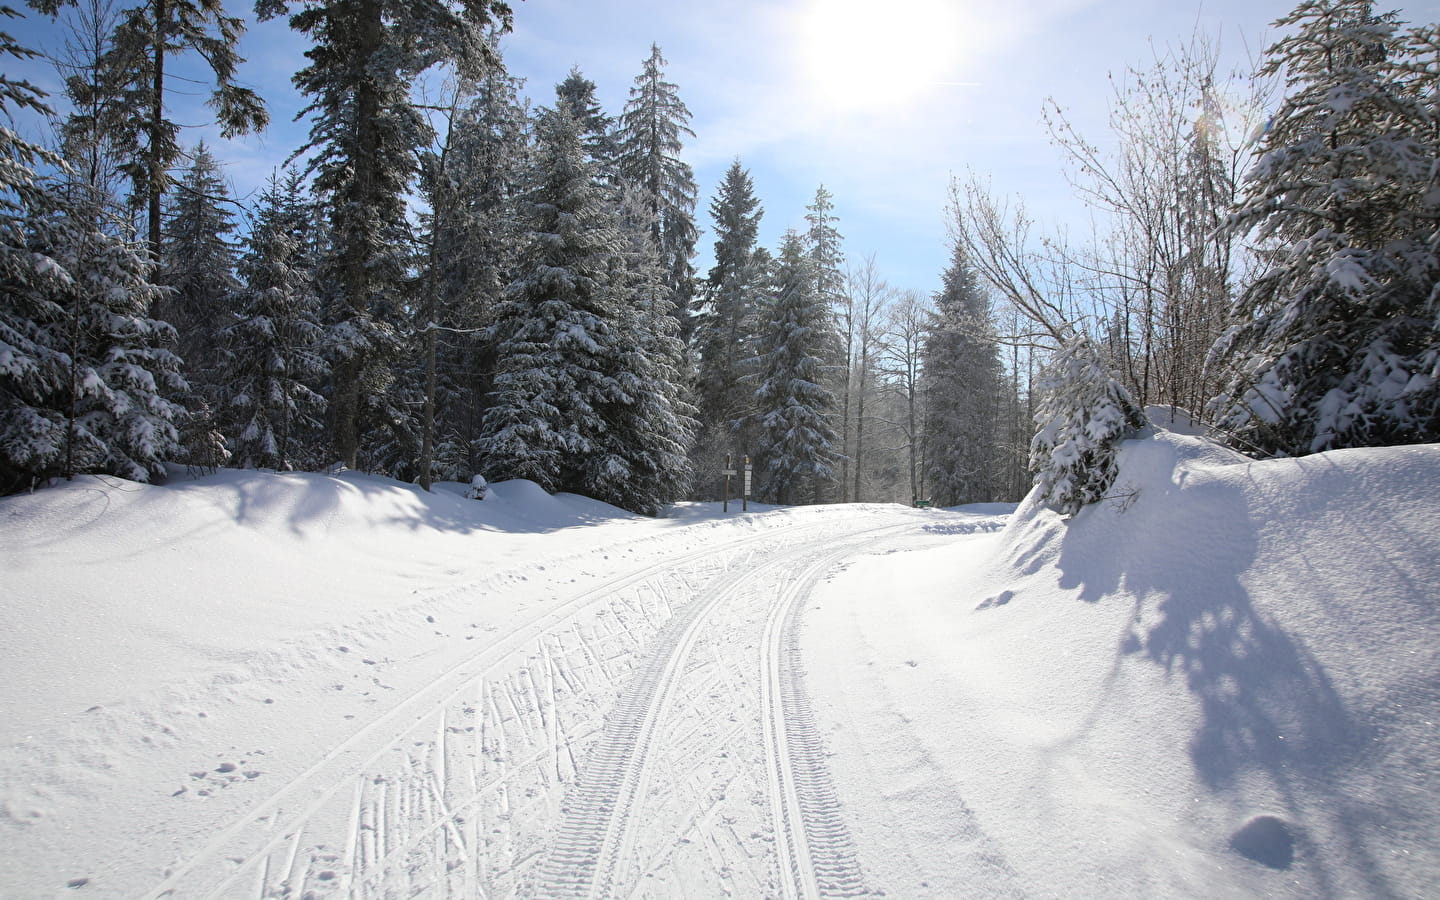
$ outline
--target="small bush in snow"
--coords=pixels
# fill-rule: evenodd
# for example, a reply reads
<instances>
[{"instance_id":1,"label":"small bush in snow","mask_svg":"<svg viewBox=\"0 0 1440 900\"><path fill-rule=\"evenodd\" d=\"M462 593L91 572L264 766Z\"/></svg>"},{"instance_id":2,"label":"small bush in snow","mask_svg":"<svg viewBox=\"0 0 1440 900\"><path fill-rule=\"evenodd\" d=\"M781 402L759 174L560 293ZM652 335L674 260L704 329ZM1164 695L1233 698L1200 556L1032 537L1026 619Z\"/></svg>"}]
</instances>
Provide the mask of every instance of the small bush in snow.
<instances>
[{"instance_id":1,"label":"small bush in snow","mask_svg":"<svg viewBox=\"0 0 1440 900\"><path fill-rule=\"evenodd\" d=\"M1073 515L1086 505L1102 498L1116 477L1115 452L1119 442L1147 423L1142 412L1132 401L1123 386L1102 366L1093 343L1079 334L1071 338L1053 360L1039 386L1043 397L1034 416L1039 429L1032 442L1030 464L1044 501L1064 515Z\"/></svg>"},{"instance_id":2,"label":"small bush in snow","mask_svg":"<svg viewBox=\"0 0 1440 900\"><path fill-rule=\"evenodd\" d=\"M489 493L489 489L488 484L483 476L477 474L473 476L469 487L465 495L468 499L481 500L486 499Z\"/></svg>"}]
</instances>

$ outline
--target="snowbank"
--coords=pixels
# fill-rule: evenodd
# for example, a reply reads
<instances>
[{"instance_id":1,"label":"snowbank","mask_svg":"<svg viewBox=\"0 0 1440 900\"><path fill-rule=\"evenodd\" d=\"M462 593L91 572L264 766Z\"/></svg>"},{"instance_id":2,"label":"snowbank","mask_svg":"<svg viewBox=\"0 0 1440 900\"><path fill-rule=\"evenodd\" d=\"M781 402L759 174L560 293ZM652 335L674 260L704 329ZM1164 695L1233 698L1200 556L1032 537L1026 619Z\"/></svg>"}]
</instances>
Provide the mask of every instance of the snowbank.
<instances>
[{"instance_id":1,"label":"snowbank","mask_svg":"<svg viewBox=\"0 0 1440 900\"><path fill-rule=\"evenodd\" d=\"M836 759L837 781L867 867L894 896L1425 896L1440 879L1440 511L1440 445L1336 452L1292 460L1251 462L1198 437L1153 429L1123 445L1113 497L1066 520L1028 500L999 535L957 538L949 547L869 559L846 574L811 612L805 650Z\"/></svg>"}]
</instances>

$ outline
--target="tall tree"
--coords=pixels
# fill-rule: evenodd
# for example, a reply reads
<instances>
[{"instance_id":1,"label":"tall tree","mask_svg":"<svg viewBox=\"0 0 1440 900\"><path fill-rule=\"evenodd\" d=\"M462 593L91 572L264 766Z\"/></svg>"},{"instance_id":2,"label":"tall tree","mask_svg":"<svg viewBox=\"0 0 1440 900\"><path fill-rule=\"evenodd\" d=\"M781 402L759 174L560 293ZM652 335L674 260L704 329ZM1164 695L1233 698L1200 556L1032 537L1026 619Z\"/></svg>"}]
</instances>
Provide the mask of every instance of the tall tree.
<instances>
[{"instance_id":1,"label":"tall tree","mask_svg":"<svg viewBox=\"0 0 1440 900\"><path fill-rule=\"evenodd\" d=\"M1147 69L1132 68L1112 80L1114 95L1110 103L1110 139L1098 143L1083 137L1054 101L1048 102L1045 116L1053 139L1078 171L1071 177L1080 198L1097 211L1103 232L1078 265L1086 292L1103 303L1107 350L1139 404L1166 403L1197 412L1212 392L1204 374L1205 356L1220 331L1222 313L1252 262L1235 233L1221 227L1235 203L1240 176L1254 153L1253 135L1263 124L1269 81L1246 70L1227 72L1220 67L1218 48L1197 36L1186 45L1164 51Z\"/></svg>"},{"instance_id":2,"label":"tall tree","mask_svg":"<svg viewBox=\"0 0 1440 900\"><path fill-rule=\"evenodd\" d=\"M582 151L578 122L564 104L540 121L536 185L530 200L530 238L521 254L518 277L508 288L496 322L499 361L491 407L485 415L479 447L486 479L529 478L549 491L569 490L652 515L684 486L687 432L683 409L673 402L673 376L666 361L679 351L678 341L654 324L668 315L653 248L627 243L607 189L595 180L595 170Z\"/></svg>"},{"instance_id":3,"label":"tall tree","mask_svg":"<svg viewBox=\"0 0 1440 900\"><path fill-rule=\"evenodd\" d=\"M767 310L759 335L760 371L756 394L759 470L758 496L782 503L819 502L835 476L834 464L838 461L837 435L831 423L837 400L826 384L839 352L830 307L816 292L814 270L797 233L787 233L778 261L774 300Z\"/></svg>"},{"instance_id":4,"label":"tall tree","mask_svg":"<svg viewBox=\"0 0 1440 900\"><path fill-rule=\"evenodd\" d=\"M334 447L342 465L355 466L360 448L360 421L365 408L378 404L386 382L384 368L398 347L393 318L400 304L406 275L404 255L398 249L406 244L405 197L418 169L418 150L431 143L428 123L410 100L410 85L421 73L439 64L453 64L462 77L479 75L492 57L483 29L494 24L500 31L509 30L510 8L498 0L418 0L305 0L290 20L291 28L311 36L316 45L305 54L311 63L295 75L296 86L311 99L305 113L315 117L307 146L317 190L326 198L332 244L323 268L334 292L328 341L335 376L330 418ZM287 0L257 0L256 11L262 21L289 12Z\"/></svg>"},{"instance_id":5,"label":"tall tree","mask_svg":"<svg viewBox=\"0 0 1440 900\"><path fill-rule=\"evenodd\" d=\"M246 240L247 249L239 265L239 286L229 299L233 321L219 332L220 368L226 390L216 411L232 446L233 460L243 467L267 467L282 471L324 464L317 443L325 401L318 391L329 371L318 349L322 335L319 300L315 285L314 254L307 245L314 215L299 174L291 171L283 178L271 176Z\"/></svg>"},{"instance_id":6,"label":"tall tree","mask_svg":"<svg viewBox=\"0 0 1440 900\"><path fill-rule=\"evenodd\" d=\"M853 485L845 485L846 498L858 503L864 499L863 486L865 472L865 440L870 423L866 416L866 399L875 387L877 341L883 313L894 298L896 292L880 277L873 254L861 264L845 273L844 312L841 321L849 354L844 363L849 371L843 381L845 397L842 403L844 419L849 419L849 409L854 408L853 451L847 453L847 465L853 464ZM842 432L847 433L851 430L849 421L843 421Z\"/></svg>"},{"instance_id":7,"label":"tall tree","mask_svg":"<svg viewBox=\"0 0 1440 900\"><path fill-rule=\"evenodd\" d=\"M188 52L204 61L215 81L207 103L214 111L224 138L264 129L270 118L259 95L235 81L238 65L244 61L235 50L246 27L242 19L225 15L221 0L151 0L122 12L106 53L98 60L100 77L88 82L82 79L66 86L80 107L102 117L89 125L105 134L133 159L124 169L133 185L133 202L145 211L151 253L160 254L163 224L162 199L171 181L169 172L183 156L179 141L180 125L171 118L166 99L170 91L167 68L172 56ZM77 0L28 0L33 8L54 16Z\"/></svg>"},{"instance_id":8,"label":"tall tree","mask_svg":"<svg viewBox=\"0 0 1440 900\"><path fill-rule=\"evenodd\" d=\"M1271 266L1238 298L1231 328L1215 347L1226 379L1216 403L1221 425L1247 447L1265 454L1299 455L1333 448L1433 441L1440 437L1440 325L1434 313L1440 290L1440 200L1435 161L1440 152L1435 96L1440 84L1440 34L1434 26L1403 35L1393 14L1377 15L1368 0L1310 0L1276 24L1294 31L1267 50L1266 70L1286 73L1288 92L1265 137L1263 156L1248 176L1245 200L1234 219L1237 228L1249 229L1271 255Z\"/></svg>"},{"instance_id":9,"label":"tall tree","mask_svg":"<svg viewBox=\"0 0 1440 900\"><path fill-rule=\"evenodd\" d=\"M218 162L203 142L194 149L191 163L167 201L163 249L158 280L169 289L157 308L157 316L175 327L179 336L178 352L185 363L187 378L193 388L209 394L220 381L215 371L217 351L216 333L229 323L228 300L239 285L235 275L237 255L231 236L237 227L228 204L232 202Z\"/></svg>"},{"instance_id":10,"label":"tall tree","mask_svg":"<svg viewBox=\"0 0 1440 900\"><path fill-rule=\"evenodd\" d=\"M705 475L718 470L724 454L743 454L749 447L742 429L754 408L754 337L758 306L768 278L766 256L757 249L758 227L764 211L754 193L751 176L737 158L729 167L710 205L715 234L714 263L702 288L703 302L694 335L698 368L697 395L702 431L696 445L698 470Z\"/></svg>"},{"instance_id":11,"label":"tall tree","mask_svg":"<svg viewBox=\"0 0 1440 900\"><path fill-rule=\"evenodd\" d=\"M582 139L588 158L593 162L600 177L608 181L614 180L618 176L615 169L619 146L615 134L616 122L606 113L596 97L597 85L584 76L577 67L572 67L566 79L556 85L555 92L559 103L567 104L580 124Z\"/></svg>"},{"instance_id":12,"label":"tall tree","mask_svg":"<svg viewBox=\"0 0 1440 900\"><path fill-rule=\"evenodd\" d=\"M527 164L527 120L518 100L518 81L505 70L498 56L481 78L460 88L441 146L423 156L420 186L430 211L423 219L422 297L419 308L426 376L426 391L419 479L428 490L432 478L469 481L479 466L473 450L495 366L495 348L486 335L505 286L512 280L521 234L517 207Z\"/></svg>"},{"instance_id":13,"label":"tall tree","mask_svg":"<svg viewBox=\"0 0 1440 900\"><path fill-rule=\"evenodd\" d=\"M886 392L899 400L903 411L900 427L906 457L905 478L908 484L911 503L925 498L928 490L922 440L922 426L927 420L926 400L923 389L923 369L922 348L931 326L932 309L921 292L910 289L901 292L897 300L890 308L882 342L879 369L884 378Z\"/></svg>"},{"instance_id":14,"label":"tall tree","mask_svg":"<svg viewBox=\"0 0 1440 900\"><path fill-rule=\"evenodd\" d=\"M32 487L44 478L86 472L106 472L143 482L163 473L163 461L177 450L179 408L167 397L184 389L177 358L161 345L174 337L170 327L145 316L157 290L149 279L151 264L142 250L99 225L103 208L92 192L62 189L37 174L40 167L66 175L69 169L58 156L20 138L12 130L0 127L0 289L6 300L0 304L0 493ZM0 113L23 109L50 114L37 87L0 74ZM0 31L0 55L25 58L35 54ZM0 6L0 16L17 16L11 8Z\"/></svg>"},{"instance_id":15,"label":"tall tree","mask_svg":"<svg viewBox=\"0 0 1440 900\"><path fill-rule=\"evenodd\" d=\"M840 481L843 499L849 500L852 482L850 474L852 437L851 433L852 369L850 362L854 354L856 325L850 296L846 290L844 268L843 237L835 226L839 219L834 213L833 195L822 185L818 186L813 202L807 206L804 246L815 280L814 290L817 296L831 307L842 344L840 352L842 363L832 371L836 382L830 386L839 396L841 405L840 426Z\"/></svg>"},{"instance_id":16,"label":"tall tree","mask_svg":"<svg viewBox=\"0 0 1440 900\"><path fill-rule=\"evenodd\" d=\"M957 242L943 278L943 289L935 295L935 314L922 348L927 413L924 440L931 499L936 505L945 506L994 500L1001 496L998 408L1002 386L1002 371L988 297L961 243Z\"/></svg>"},{"instance_id":17,"label":"tall tree","mask_svg":"<svg viewBox=\"0 0 1440 900\"><path fill-rule=\"evenodd\" d=\"M688 124L692 116L680 97L677 86L664 78L665 61L657 44L653 48L634 84L619 123L617 169L622 180L640 192L650 217L652 236L666 270L666 280L683 340L689 341L693 328L691 304L695 291L695 274L692 261L698 236L694 215L698 192L691 167L679 158L683 148L681 135L695 136Z\"/></svg>"}]
</instances>

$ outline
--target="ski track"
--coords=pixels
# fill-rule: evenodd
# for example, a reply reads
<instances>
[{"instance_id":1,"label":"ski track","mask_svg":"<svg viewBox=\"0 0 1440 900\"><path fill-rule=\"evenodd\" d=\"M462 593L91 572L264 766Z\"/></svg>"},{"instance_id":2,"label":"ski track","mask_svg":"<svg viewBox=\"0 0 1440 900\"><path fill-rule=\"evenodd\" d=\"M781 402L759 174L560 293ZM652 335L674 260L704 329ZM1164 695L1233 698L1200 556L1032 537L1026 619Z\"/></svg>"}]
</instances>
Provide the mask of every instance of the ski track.
<instances>
[{"instance_id":1,"label":"ski track","mask_svg":"<svg viewBox=\"0 0 1440 900\"><path fill-rule=\"evenodd\" d=\"M780 894L788 898L851 897L869 895L842 820L804 688L796 633L801 600L836 563L870 545L883 533L913 526L889 526L836 537L831 530L805 545L778 554L727 584L713 584L695 596L655 639L622 696L563 807L564 816L532 891L539 898L592 898L667 895L667 882L694 892L696 874L719 876L721 894ZM773 816L754 820L750 838L725 847L715 837L716 827L768 806ZM747 773L714 765L759 744L763 735L765 753ZM724 655L735 648L737 635L748 635L760 658L739 656L727 667ZM767 783L731 799L729 788L764 770ZM676 851L698 842L701 851L689 866L676 859ZM676 835L646 848L646 828L649 834ZM739 699L748 695L757 702L747 708ZM710 658L698 648L709 638Z\"/></svg>"},{"instance_id":2,"label":"ski track","mask_svg":"<svg viewBox=\"0 0 1440 900\"><path fill-rule=\"evenodd\" d=\"M837 815L795 657L796 602L834 563L887 529L868 528L837 539L835 522L792 524L641 567L587 589L454 665L380 715L172 866L146 898L644 896L666 895L665 879L644 885L659 870L681 879L704 868L725 887L802 896L854 896L862 882ZM767 793L744 756L757 752L762 717L780 737L756 763L786 768L787 812L773 839L788 848L812 848L814 862L780 864L796 878L780 879L763 807L783 805ZM757 646L761 624L768 635L761 653L776 676L764 717L753 659L727 650L739 634ZM668 846L650 847L634 823L657 799L680 829ZM731 620L716 633L716 616Z\"/></svg>"}]
</instances>

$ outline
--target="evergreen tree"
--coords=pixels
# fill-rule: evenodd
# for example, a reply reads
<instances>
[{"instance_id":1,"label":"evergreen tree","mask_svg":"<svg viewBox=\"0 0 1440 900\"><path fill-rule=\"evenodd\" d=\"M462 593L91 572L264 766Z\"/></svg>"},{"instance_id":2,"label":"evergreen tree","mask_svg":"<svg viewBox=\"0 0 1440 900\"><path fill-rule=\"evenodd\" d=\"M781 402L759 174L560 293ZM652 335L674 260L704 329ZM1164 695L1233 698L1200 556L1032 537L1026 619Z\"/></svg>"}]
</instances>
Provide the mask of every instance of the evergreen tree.
<instances>
[{"instance_id":1,"label":"evergreen tree","mask_svg":"<svg viewBox=\"0 0 1440 900\"><path fill-rule=\"evenodd\" d=\"M805 238L806 254L810 258L815 279L815 292L822 301L837 309L842 305L845 291L843 239L835 224L839 219L834 213L833 196L822 184L817 190L814 200L807 208L806 219L808 226Z\"/></svg>"},{"instance_id":2,"label":"evergreen tree","mask_svg":"<svg viewBox=\"0 0 1440 900\"><path fill-rule=\"evenodd\" d=\"M6 300L0 304L0 493L25 489L48 477L101 471L144 482L163 474L162 462L177 449L179 408L165 397L184 388L176 357L160 345L174 336L169 327L144 315L158 290L148 280L150 265L142 250L97 226L99 204L93 196L43 181L35 169L40 165L66 175L69 168L56 156L0 127L0 288ZM50 114L37 87L0 75L0 113L24 109ZM24 58L34 54L0 31L0 55ZM15 17L12 9L0 6L0 16Z\"/></svg>"},{"instance_id":3,"label":"evergreen tree","mask_svg":"<svg viewBox=\"0 0 1440 900\"><path fill-rule=\"evenodd\" d=\"M833 196L822 184L817 190L813 202L807 206L807 228L804 241L805 251L815 278L814 293L829 306L836 321L841 344L839 364L832 369L830 387L837 393L840 403L840 450L842 498L850 501L852 447L851 410L857 387L853 382L855 355L859 325L851 296L846 289L846 277L842 270L845 262L842 246L843 237L835 226L839 218L834 215Z\"/></svg>"},{"instance_id":4,"label":"evergreen tree","mask_svg":"<svg viewBox=\"0 0 1440 900\"><path fill-rule=\"evenodd\" d=\"M615 135L615 120L604 112L596 97L597 85L584 76L577 67L572 67L566 79L555 87L558 102L567 105L580 124L582 139L587 157L595 166L600 177L607 181L614 181L617 177L615 166L619 148Z\"/></svg>"},{"instance_id":5,"label":"evergreen tree","mask_svg":"<svg viewBox=\"0 0 1440 900\"><path fill-rule=\"evenodd\" d=\"M417 172L418 149L431 144L429 125L410 100L410 84L423 72L440 63L453 63L463 77L477 76L491 61L490 47L482 31L494 21L502 31L510 25L510 8L497 0L464 0L457 5L445 0L306 0L290 19L291 27L312 37L316 44L306 55L311 64L295 75L296 86L312 99L305 112L315 117L307 149L316 151L309 163L328 208L331 244L321 277L332 287L327 339L335 386L330 405L334 448L344 466L357 465L362 417L370 417L376 427L394 435L406 424L394 418L401 411L384 396L392 381L387 368L400 349L396 325L405 285L407 260L401 250L408 242L405 195ZM255 9L262 20L287 13L287 0L259 0Z\"/></svg>"},{"instance_id":6,"label":"evergreen tree","mask_svg":"<svg viewBox=\"0 0 1440 900\"><path fill-rule=\"evenodd\" d=\"M231 200L217 160L203 143L195 147L192 162L169 198L158 281L169 289L157 307L157 316L175 327L179 336L178 348L190 386L214 403L214 390L220 382L215 371L218 353L216 333L230 323L231 315L227 303L239 284L235 276L236 250L229 237L237 227L228 206Z\"/></svg>"},{"instance_id":7,"label":"evergreen tree","mask_svg":"<svg viewBox=\"0 0 1440 900\"><path fill-rule=\"evenodd\" d=\"M582 151L577 120L563 106L541 118L537 159L538 181L529 205L531 237L522 252L517 279L508 287L494 326L499 357L495 385L478 444L484 475L490 482L525 477L549 491L587 492L589 457L600 452L598 437L604 432L606 409L622 397L613 377L619 352L616 323L621 313L615 278L620 258L620 241L613 210Z\"/></svg>"},{"instance_id":8,"label":"evergreen tree","mask_svg":"<svg viewBox=\"0 0 1440 900\"><path fill-rule=\"evenodd\" d=\"M693 217L698 195L691 167L680 159L682 134L695 137L688 125L691 113L679 97L677 85L665 80L663 69L666 64L659 47L652 44L652 51L635 83L620 121L617 171L624 182L640 192L648 210L654 243L658 248L667 273L666 280L683 339L688 343L693 328L691 305L695 289L695 276L692 260L698 235Z\"/></svg>"},{"instance_id":9,"label":"evergreen tree","mask_svg":"<svg viewBox=\"0 0 1440 900\"><path fill-rule=\"evenodd\" d=\"M1434 98L1439 78L1434 27L1403 37L1392 14L1376 15L1369 0L1311 0L1277 23L1295 31L1267 50L1266 72L1286 72L1289 93L1266 133L1262 157L1248 176L1245 200L1232 221L1238 229L1251 230L1271 256L1272 266L1236 301L1230 328L1212 351L1224 374L1223 392L1214 402L1220 425L1245 447L1265 454L1298 455L1334 448L1440 440L1440 326L1434 314L1440 283L1440 200L1434 163L1440 152Z\"/></svg>"},{"instance_id":10,"label":"evergreen tree","mask_svg":"<svg viewBox=\"0 0 1440 900\"><path fill-rule=\"evenodd\" d=\"M957 242L943 280L943 289L935 295L935 310L921 349L927 415L922 439L932 502L939 507L999 499L1004 489L998 482L1000 474L998 403L1002 388L1002 371L988 298L974 270L970 266L962 244Z\"/></svg>"},{"instance_id":11,"label":"evergreen tree","mask_svg":"<svg viewBox=\"0 0 1440 900\"><path fill-rule=\"evenodd\" d=\"M431 211L425 218L422 336L426 345L426 423L419 477L425 487L431 478L469 481L480 462L473 453L496 360L495 347L485 336L505 287L512 280L521 236L517 207L527 163L527 120L518 100L518 82L506 72L498 57L481 78L463 88L442 148L424 157L420 184Z\"/></svg>"},{"instance_id":12,"label":"evergreen tree","mask_svg":"<svg viewBox=\"0 0 1440 900\"><path fill-rule=\"evenodd\" d=\"M162 199L170 183L169 170L182 158L178 137L181 126L167 116L168 65L174 55L188 51L203 60L214 78L214 88L208 101L226 138L265 129L269 119L262 100L252 90L236 84L235 73L242 59L235 50L245 29L244 20L224 15L221 0L166 0L145 3L122 12L106 53L99 59L99 77L88 83L82 80L66 85L80 108L100 113L102 120L86 122L86 127L105 134L133 160L123 168L134 186L133 202L146 210L147 233L152 253L159 254L162 236ZM52 16L76 0L29 0L31 6Z\"/></svg>"},{"instance_id":13,"label":"evergreen tree","mask_svg":"<svg viewBox=\"0 0 1440 900\"><path fill-rule=\"evenodd\" d=\"M769 308L760 335L760 379L756 393L759 470L759 497L781 503L802 503L819 501L826 485L835 479L834 464L838 461L837 436L830 421L835 412L836 398L824 383L838 353L831 312L815 290L815 272L797 234L788 232L778 261L774 302Z\"/></svg>"},{"instance_id":14,"label":"evergreen tree","mask_svg":"<svg viewBox=\"0 0 1440 900\"><path fill-rule=\"evenodd\" d=\"M1031 465L1042 500L1067 517L1075 515L1087 504L1103 499L1118 473L1114 457L1119 443L1147 422L1117 378L1103 368L1097 347L1087 338L1078 334L1071 337L1053 359L1039 387L1042 397L1034 418L1039 428L1031 443Z\"/></svg>"},{"instance_id":15,"label":"evergreen tree","mask_svg":"<svg viewBox=\"0 0 1440 900\"><path fill-rule=\"evenodd\" d=\"M687 398L688 355L680 336L660 254L653 242L642 197L628 191L619 210L623 278L617 332L620 357L615 376L624 397L611 407L602 445L608 453L592 461L591 490L597 496L624 497L623 506L652 516L687 491L694 473L688 455L698 425L693 406Z\"/></svg>"},{"instance_id":16,"label":"evergreen tree","mask_svg":"<svg viewBox=\"0 0 1440 900\"><path fill-rule=\"evenodd\" d=\"M239 267L241 285L229 299L234 321L219 332L220 367L226 392L218 412L233 449L233 460L242 467L286 470L323 465L317 444L325 400L317 391L329 370L317 349L323 333L319 320L319 302L314 281L313 255L306 243L313 216L298 173L291 172L283 179L271 176L246 242L248 248Z\"/></svg>"},{"instance_id":17,"label":"evergreen tree","mask_svg":"<svg viewBox=\"0 0 1440 900\"><path fill-rule=\"evenodd\" d=\"M715 262L703 286L703 303L694 335L698 367L697 396L702 429L697 446L697 470L707 474L719 469L726 452L739 457L748 449L748 436L742 433L742 425L750 420L754 409L754 334L757 324L757 309L769 275L767 257L757 249L758 227L764 212L754 194L750 173L736 160L731 164L710 206L715 232Z\"/></svg>"}]
</instances>

